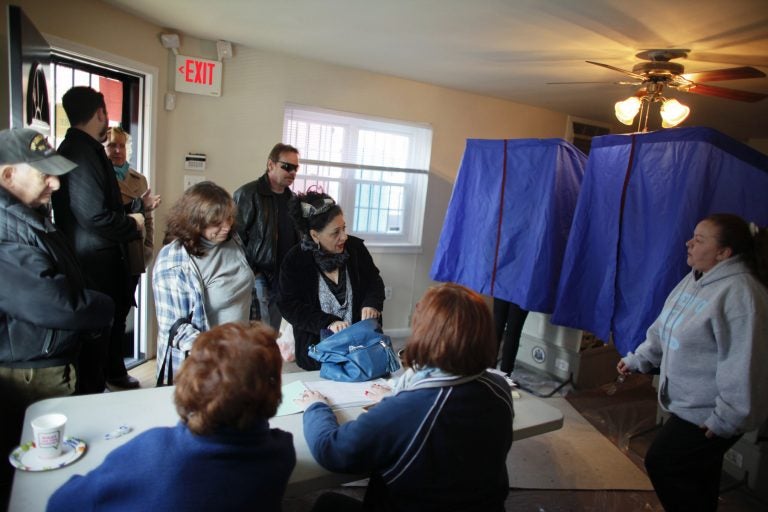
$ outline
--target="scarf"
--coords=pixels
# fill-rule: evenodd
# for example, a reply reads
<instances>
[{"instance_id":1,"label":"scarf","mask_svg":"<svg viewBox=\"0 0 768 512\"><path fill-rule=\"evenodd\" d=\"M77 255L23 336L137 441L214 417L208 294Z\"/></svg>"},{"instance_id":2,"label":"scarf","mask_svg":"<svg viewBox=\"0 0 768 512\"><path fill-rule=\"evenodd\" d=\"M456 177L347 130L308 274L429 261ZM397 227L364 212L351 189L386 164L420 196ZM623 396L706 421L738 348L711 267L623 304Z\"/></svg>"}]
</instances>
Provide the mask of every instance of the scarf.
<instances>
[{"instance_id":1,"label":"scarf","mask_svg":"<svg viewBox=\"0 0 768 512\"><path fill-rule=\"evenodd\" d=\"M124 181L128 173L129 169L129 164L127 161L121 166L117 166L113 164L114 170L119 181Z\"/></svg>"},{"instance_id":2,"label":"scarf","mask_svg":"<svg viewBox=\"0 0 768 512\"><path fill-rule=\"evenodd\" d=\"M346 249L341 253L329 253L321 249L318 243L313 242L310 238L305 237L300 241L300 246L303 251L311 251L313 255L316 265L324 272L331 272L337 269L343 268L349 258L349 255Z\"/></svg>"},{"instance_id":3,"label":"scarf","mask_svg":"<svg viewBox=\"0 0 768 512\"><path fill-rule=\"evenodd\" d=\"M444 385L446 381L450 381L462 379L463 377L458 375L452 374L435 367L423 366L425 367L415 367L409 368L399 377L393 382L392 395L402 391L412 389L420 383L429 379L434 379L434 382L441 381ZM433 386L425 386L428 387L435 387Z\"/></svg>"}]
</instances>

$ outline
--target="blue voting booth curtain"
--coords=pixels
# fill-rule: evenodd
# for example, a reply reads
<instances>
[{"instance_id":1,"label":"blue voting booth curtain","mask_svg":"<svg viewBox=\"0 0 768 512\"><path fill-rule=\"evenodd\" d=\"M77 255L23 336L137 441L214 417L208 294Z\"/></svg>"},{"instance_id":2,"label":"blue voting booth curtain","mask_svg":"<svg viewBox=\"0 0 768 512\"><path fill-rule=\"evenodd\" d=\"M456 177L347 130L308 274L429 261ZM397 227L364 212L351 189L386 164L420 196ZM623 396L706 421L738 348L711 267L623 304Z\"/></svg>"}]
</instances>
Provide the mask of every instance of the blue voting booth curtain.
<instances>
[{"instance_id":1,"label":"blue voting booth curtain","mask_svg":"<svg viewBox=\"0 0 768 512\"><path fill-rule=\"evenodd\" d=\"M700 219L712 213L730 212L762 225L768 225L768 157L714 130L706 128L678 128L643 134L602 136L592 140L591 150L564 260L552 323L589 330L605 340L612 331L617 348L622 355L632 351L645 339L645 331L658 315L669 292L690 269L686 263L686 243Z\"/></svg>"},{"instance_id":2,"label":"blue voting booth curtain","mask_svg":"<svg viewBox=\"0 0 768 512\"><path fill-rule=\"evenodd\" d=\"M548 313L552 312L565 247L582 179L586 156L568 142L558 139L480 140L470 139L467 143L450 201L430 274L433 280L457 282L481 293L513 302L527 310Z\"/></svg>"}]
</instances>

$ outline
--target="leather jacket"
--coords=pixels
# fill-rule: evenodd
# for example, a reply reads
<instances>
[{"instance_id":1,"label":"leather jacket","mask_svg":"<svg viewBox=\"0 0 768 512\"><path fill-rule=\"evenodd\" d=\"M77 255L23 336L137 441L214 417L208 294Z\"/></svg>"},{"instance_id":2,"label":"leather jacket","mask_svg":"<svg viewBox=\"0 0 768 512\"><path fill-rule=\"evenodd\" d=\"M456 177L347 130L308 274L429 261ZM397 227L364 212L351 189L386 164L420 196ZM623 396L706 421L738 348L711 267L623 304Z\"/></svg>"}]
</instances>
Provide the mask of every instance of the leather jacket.
<instances>
[{"instance_id":1,"label":"leather jacket","mask_svg":"<svg viewBox=\"0 0 768 512\"><path fill-rule=\"evenodd\" d=\"M260 178L244 185L235 191L234 198L237 208L236 230L245 248L246 259L254 273L264 273L270 280L278 273L277 258L278 215L275 195L270 186L266 171ZM293 192L286 188L283 194L289 197L293 196Z\"/></svg>"},{"instance_id":2,"label":"leather jacket","mask_svg":"<svg viewBox=\"0 0 768 512\"><path fill-rule=\"evenodd\" d=\"M106 328L111 325L114 307L112 301L107 295L85 288L85 280L73 250L62 233L51 223L43 209L32 209L21 203L0 186L0 265L3 270L3 284L0 288L0 367L33 368L59 366L73 362L88 331Z\"/></svg>"}]
</instances>

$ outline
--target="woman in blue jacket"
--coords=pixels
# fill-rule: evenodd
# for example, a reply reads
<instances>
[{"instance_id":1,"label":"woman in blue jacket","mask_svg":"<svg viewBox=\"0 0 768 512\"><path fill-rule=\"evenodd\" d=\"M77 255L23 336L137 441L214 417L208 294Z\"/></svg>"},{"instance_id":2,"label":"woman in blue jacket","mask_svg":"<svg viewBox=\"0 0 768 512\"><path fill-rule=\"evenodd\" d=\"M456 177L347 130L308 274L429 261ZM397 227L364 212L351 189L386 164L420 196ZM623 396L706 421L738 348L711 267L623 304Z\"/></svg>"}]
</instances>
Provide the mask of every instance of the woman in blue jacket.
<instances>
[{"instance_id":1,"label":"woman in blue jacket","mask_svg":"<svg viewBox=\"0 0 768 512\"><path fill-rule=\"evenodd\" d=\"M312 454L322 466L332 471L372 475L363 503L351 503L345 510L456 511L503 511L509 486L505 459L512 443L513 407L509 387L504 378L484 371L495 364L497 348L490 311L480 295L456 284L444 284L428 290L417 305L413 317L413 333L402 355L407 371L395 381L392 394L353 421L340 425L322 395L308 391L300 401L308 405L304 414L304 433ZM332 500L334 510L342 510L337 496L320 498L316 510L327 500Z\"/></svg>"},{"instance_id":2,"label":"woman in blue jacket","mask_svg":"<svg viewBox=\"0 0 768 512\"><path fill-rule=\"evenodd\" d=\"M295 466L296 458L291 434L269 426L269 418L274 417L281 399L281 374L282 360L276 342L276 332L266 325L255 323L249 327L240 324L228 323L199 334L178 376L174 399L181 421L175 426L148 429L109 453L102 464L84 476L75 475L53 494L47 506L48 512L98 510L103 512L141 510L153 511L178 510L187 512L226 511L250 511L279 512L288 480Z\"/></svg>"}]
</instances>

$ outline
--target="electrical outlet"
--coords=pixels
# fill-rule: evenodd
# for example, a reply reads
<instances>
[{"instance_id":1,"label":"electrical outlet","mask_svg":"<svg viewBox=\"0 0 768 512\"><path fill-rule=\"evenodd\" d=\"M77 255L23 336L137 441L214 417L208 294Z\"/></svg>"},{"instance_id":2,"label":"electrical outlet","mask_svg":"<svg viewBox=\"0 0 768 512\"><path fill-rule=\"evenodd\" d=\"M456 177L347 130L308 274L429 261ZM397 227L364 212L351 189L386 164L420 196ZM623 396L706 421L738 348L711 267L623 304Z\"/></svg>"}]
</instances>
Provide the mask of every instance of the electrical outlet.
<instances>
[{"instance_id":1,"label":"electrical outlet","mask_svg":"<svg viewBox=\"0 0 768 512\"><path fill-rule=\"evenodd\" d=\"M392 293L392 288L388 286L384 287L385 299L389 299L391 297Z\"/></svg>"},{"instance_id":2,"label":"electrical outlet","mask_svg":"<svg viewBox=\"0 0 768 512\"><path fill-rule=\"evenodd\" d=\"M185 191L190 187L205 180L205 176L199 175L184 175L183 187Z\"/></svg>"},{"instance_id":3,"label":"electrical outlet","mask_svg":"<svg viewBox=\"0 0 768 512\"><path fill-rule=\"evenodd\" d=\"M743 458L742 454L737 451L733 449L729 449L724 455L724 459L739 468L742 468L743 464Z\"/></svg>"}]
</instances>

